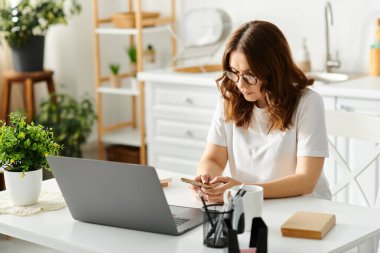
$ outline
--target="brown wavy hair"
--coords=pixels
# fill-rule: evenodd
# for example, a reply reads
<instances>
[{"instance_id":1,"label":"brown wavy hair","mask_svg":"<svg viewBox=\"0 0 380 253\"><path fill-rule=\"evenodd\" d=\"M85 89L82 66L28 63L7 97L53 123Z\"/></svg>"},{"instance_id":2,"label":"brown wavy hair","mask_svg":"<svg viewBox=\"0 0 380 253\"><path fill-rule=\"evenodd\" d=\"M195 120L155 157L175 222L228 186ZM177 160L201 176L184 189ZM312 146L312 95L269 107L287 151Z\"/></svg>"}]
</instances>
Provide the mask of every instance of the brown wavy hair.
<instances>
[{"instance_id":1,"label":"brown wavy hair","mask_svg":"<svg viewBox=\"0 0 380 253\"><path fill-rule=\"evenodd\" d=\"M313 84L314 80L309 80L293 61L289 45L285 37L278 27L269 22L263 21L252 21L244 24L235 31L227 43L222 62L223 69L231 71L229 64L231 52L238 51L245 55L251 71L253 75L263 82L261 89L265 94L265 100L268 106L266 109L269 117L268 128L268 133L274 129L287 130L292 124L292 117L295 112L301 96L306 87ZM236 84L228 79L224 72L223 75L216 80L219 90L224 98L225 118L227 122L232 120L239 127L248 128L252 117L254 102L247 101L238 89L236 89Z\"/></svg>"}]
</instances>

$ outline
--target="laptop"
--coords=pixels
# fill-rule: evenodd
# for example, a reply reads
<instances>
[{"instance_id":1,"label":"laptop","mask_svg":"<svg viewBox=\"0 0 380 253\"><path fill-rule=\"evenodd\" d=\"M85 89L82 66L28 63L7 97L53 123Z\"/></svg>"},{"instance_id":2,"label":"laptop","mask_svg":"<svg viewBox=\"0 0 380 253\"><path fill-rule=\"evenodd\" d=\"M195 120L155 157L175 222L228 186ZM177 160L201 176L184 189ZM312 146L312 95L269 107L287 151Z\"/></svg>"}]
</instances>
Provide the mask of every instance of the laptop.
<instances>
[{"instance_id":1,"label":"laptop","mask_svg":"<svg viewBox=\"0 0 380 253\"><path fill-rule=\"evenodd\" d=\"M202 211L196 208L169 206L154 167L131 164L78 158L47 156L47 159L71 214L74 219L85 222L144 231L172 235L180 235L202 223Z\"/></svg>"}]
</instances>

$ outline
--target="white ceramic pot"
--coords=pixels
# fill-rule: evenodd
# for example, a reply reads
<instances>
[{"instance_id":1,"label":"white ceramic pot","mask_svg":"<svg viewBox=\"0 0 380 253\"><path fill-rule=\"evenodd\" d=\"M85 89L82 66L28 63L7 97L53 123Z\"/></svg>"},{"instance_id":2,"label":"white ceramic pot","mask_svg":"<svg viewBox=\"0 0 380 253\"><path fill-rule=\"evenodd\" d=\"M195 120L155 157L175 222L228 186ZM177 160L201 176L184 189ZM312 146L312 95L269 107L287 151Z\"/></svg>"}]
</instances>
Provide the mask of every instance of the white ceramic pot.
<instances>
[{"instance_id":1,"label":"white ceramic pot","mask_svg":"<svg viewBox=\"0 0 380 253\"><path fill-rule=\"evenodd\" d=\"M40 194L42 181L42 169L26 172L24 177L22 172L13 172L4 170L4 176L6 189L11 199L16 206L24 206L31 205L36 203Z\"/></svg>"}]
</instances>

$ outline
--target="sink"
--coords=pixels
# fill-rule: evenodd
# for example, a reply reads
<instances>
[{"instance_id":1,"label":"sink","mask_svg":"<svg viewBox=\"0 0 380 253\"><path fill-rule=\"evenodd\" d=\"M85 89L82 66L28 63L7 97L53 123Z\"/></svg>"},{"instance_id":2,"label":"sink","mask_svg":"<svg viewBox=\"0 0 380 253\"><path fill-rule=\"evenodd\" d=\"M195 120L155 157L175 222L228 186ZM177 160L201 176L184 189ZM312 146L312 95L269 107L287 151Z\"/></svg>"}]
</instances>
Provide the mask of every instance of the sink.
<instances>
[{"instance_id":1,"label":"sink","mask_svg":"<svg viewBox=\"0 0 380 253\"><path fill-rule=\"evenodd\" d=\"M305 73L307 77L316 80L314 81L319 81L325 83L334 83L348 80L352 78L352 76L348 74L343 73L339 73L321 72L307 72L309 73Z\"/></svg>"}]
</instances>

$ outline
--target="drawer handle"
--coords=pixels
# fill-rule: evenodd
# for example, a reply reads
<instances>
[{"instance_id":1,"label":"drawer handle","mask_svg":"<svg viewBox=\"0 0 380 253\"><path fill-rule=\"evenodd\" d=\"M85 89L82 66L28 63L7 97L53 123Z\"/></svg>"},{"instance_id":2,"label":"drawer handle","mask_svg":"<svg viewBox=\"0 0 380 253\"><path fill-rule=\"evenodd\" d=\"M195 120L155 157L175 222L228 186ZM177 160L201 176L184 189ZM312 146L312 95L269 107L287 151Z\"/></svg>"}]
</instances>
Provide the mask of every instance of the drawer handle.
<instances>
[{"instance_id":1,"label":"drawer handle","mask_svg":"<svg viewBox=\"0 0 380 253\"><path fill-rule=\"evenodd\" d=\"M345 111L352 112L356 110L353 108L353 107L345 105L339 105L339 108Z\"/></svg>"},{"instance_id":2,"label":"drawer handle","mask_svg":"<svg viewBox=\"0 0 380 253\"><path fill-rule=\"evenodd\" d=\"M185 97L184 100L185 103L188 104L193 104L193 100L190 98L189 97Z\"/></svg>"},{"instance_id":3,"label":"drawer handle","mask_svg":"<svg viewBox=\"0 0 380 253\"><path fill-rule=\"evenodd\" d=\"M194 137L194 135L192 131L188 130L186 132L186 136L190 137L190 138Z\"/></svg>"}]
</instances>

